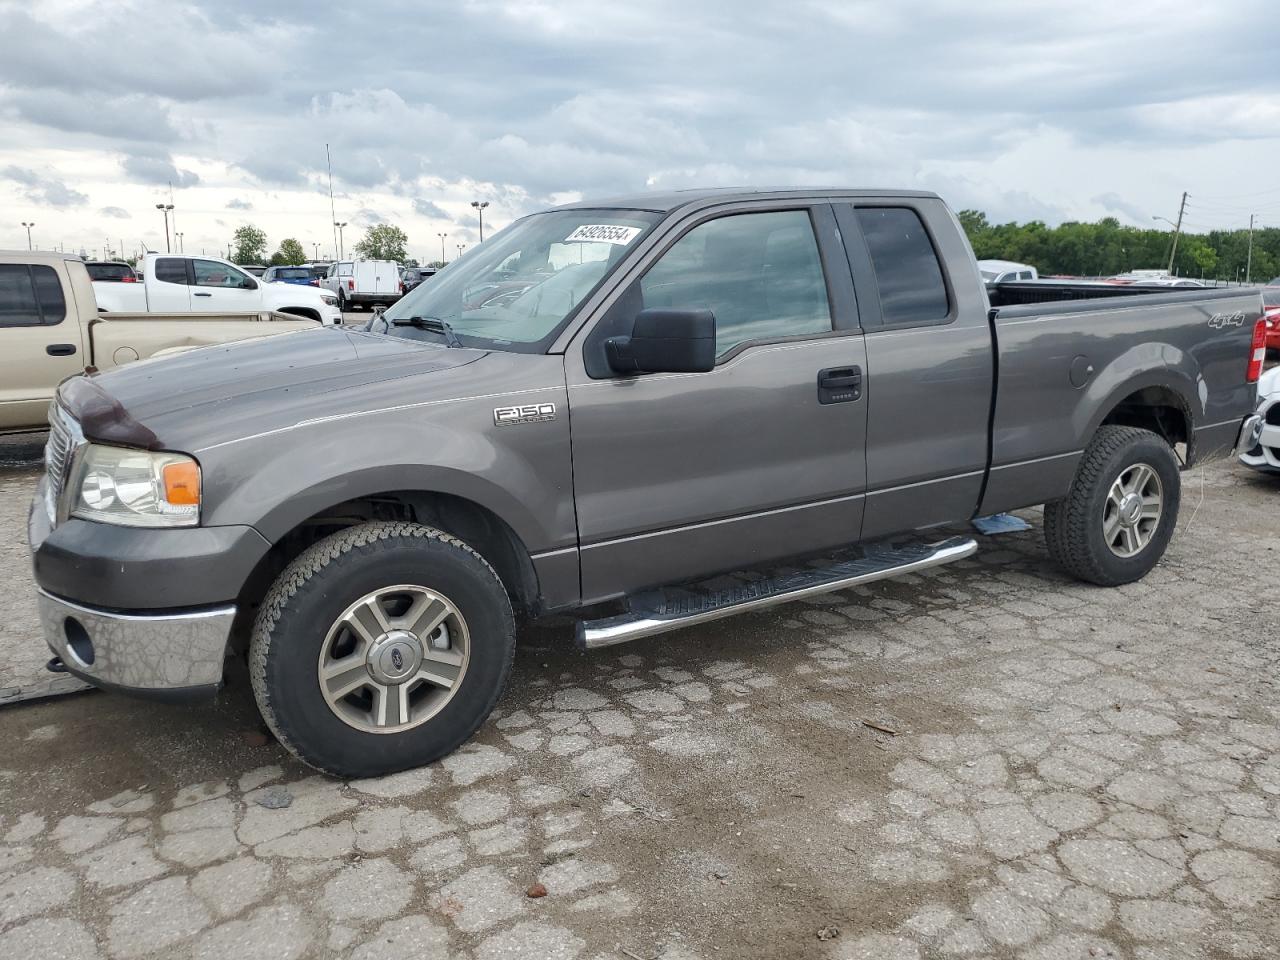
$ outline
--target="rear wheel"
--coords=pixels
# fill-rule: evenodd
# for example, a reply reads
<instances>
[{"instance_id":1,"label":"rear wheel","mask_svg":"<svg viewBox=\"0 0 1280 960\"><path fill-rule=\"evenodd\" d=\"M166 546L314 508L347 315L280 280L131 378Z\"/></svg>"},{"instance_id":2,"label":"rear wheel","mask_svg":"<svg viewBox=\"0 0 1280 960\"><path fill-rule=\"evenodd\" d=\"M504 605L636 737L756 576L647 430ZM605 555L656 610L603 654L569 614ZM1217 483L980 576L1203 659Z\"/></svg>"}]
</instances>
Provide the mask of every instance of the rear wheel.
<instances>
[{"instance_id":1,"label":"rear wheel","mask_svg":"<svg viewBox=\"0 0 1280 960\"><path fill-rule=\"evenodd\" d=\"M1133 427L1108 425L1101 427L1085 451L1066 498L1045 505L1045 538L1051 556L1064 570L1076 578L1101 585L1114 586L1136 581L1146 575L1164 554L1176 526L1180 499L1180 471L1170 445L1153 432Z\"/></svg>"},{"instance_id":2,"label":"rear wheel","mask_svg":"<svg viewBox=\"0 0 1280 960\"><path fill-rule=\"evenodd\" d=\"M454 750L473 734L492 710L509 674L514 648L514 623L508 596L491 566L466 544L434 528L408 523L365 523L325 538L295 560L274 584L258 616L249 649L253 690L264 718L281 743L303 761L327 773L347 777L372 776L426 764Z\"/></svg>"}]
</instances>

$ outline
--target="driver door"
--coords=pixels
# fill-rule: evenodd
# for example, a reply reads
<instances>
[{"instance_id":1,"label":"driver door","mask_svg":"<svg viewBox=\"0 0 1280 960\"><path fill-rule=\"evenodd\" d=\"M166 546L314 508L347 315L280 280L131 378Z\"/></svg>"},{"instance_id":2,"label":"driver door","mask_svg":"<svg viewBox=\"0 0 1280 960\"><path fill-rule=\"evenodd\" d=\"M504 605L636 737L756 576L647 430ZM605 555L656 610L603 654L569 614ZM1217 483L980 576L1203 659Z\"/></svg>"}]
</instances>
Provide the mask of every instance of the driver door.
<instances>
[{"instance_id":1,"label":"driver door","mask_svg":"<svg viewBox=\"0 0 1280 960\"><path fill-rule=\"evenodd\" d=\"M191 290L192 309L198 311L237 312L256 311L261 309L262 296L256 279L230 265L211 260L195 259L193 263L193 284Z\"/></svg>"},{"instance_id":2,"label":"driver door","mask_svg":"<svg viewBox=\"0 0 1280 960\"><path fill-rule=\"evenodd\" d=\"M865 487L866 402L859 391L824 391L819 382L838 373L848 381L865 369L865 353L850 276L829 204L759 203L693 216L614 301L594 327L588 326L566 355L583 601L589 602L853 542L860 537ZM615 375L603 359L603 340L627 329L638 310L656 307L713 310L717 324L717 364L707 373Z\"/></svg>"}]
</instances>

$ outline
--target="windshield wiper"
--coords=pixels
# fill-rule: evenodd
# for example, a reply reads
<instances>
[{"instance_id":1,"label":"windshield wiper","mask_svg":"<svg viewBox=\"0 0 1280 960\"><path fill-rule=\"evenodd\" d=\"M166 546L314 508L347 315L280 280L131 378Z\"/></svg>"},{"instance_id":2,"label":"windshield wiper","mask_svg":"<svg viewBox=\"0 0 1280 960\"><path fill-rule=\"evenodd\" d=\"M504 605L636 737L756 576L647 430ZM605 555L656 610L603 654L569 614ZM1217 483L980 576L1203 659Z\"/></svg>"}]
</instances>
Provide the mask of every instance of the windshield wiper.
<instances>
[{"instance_id":1,"label":"windshield wiper","mask_svg":"<svg viewBox=\"0 0 1280 960\"><path fill-rule=\"evenodd\" d=\"M463 345L447 321L436 317L412 316L407 318L398 318L391 320L391 324L397 326L409 326L440 334L444 337L447 346L461 348Z\"/></svg>"}]
</instances>

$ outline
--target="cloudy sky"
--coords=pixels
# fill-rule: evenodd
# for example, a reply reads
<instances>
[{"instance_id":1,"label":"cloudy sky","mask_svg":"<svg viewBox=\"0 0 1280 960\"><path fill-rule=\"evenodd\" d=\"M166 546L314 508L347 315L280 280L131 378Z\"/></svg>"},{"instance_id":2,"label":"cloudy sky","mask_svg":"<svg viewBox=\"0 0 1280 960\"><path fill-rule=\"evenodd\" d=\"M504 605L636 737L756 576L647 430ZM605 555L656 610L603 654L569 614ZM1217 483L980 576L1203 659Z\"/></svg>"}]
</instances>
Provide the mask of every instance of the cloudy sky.
<instances>
[{"instance_id":1,"label":"cloudy sky","mask_svg":"<svg viewBox=\"0 0 1280 960\"><path fill-rule=\"evenodd\" d=\"M1191 193L1186 220L1192 229L1244 224L1251 211L1280 226L1280 23L1273 0L1059 2L915 0L452 0L446 2L250 0L0 0L0 118L0 248L25 247L24 220L41 248L164 247L163 220L155 205L172 197L187 252L223 250L234 228L248 221L266 230L272 247L290 235L323 254L333 250L324 145L332 149L337 214L349 245L368 223L393 222L408 232L412 255L431 258L477 238L472 199L488 199L486 228L552 202L667 187L750 184L833 184L934 189L957 208L977 207L996 219L1094 219L1109 214L1136 225L1175 215L1182 190Z\"/></svg>"}]
</instances>

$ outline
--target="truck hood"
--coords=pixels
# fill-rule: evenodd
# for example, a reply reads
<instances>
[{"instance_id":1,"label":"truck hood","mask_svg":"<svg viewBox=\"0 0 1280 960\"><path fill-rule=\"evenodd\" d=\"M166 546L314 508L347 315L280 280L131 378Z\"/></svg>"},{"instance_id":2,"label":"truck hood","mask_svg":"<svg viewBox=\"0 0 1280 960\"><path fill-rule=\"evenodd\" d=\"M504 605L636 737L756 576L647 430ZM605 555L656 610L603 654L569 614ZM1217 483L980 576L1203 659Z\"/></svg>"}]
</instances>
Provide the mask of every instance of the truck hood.
<instances>
[{"instance_id":1,"label":"truck hood","mask_svg":"<svg viewBox=\"0 0 1280 960\"><path fill-rule=\"evenodd\" d=\"M449 373L486 357L485 351L367 334L331 327L201 348L168 357L140 361L103 373L71 378L59 388L59 403L80 421L87 440L197 453L201 448L296 424L337 412L392 405L410 398L415 402L449 396Z\"/></svg>"}]
</instances>

